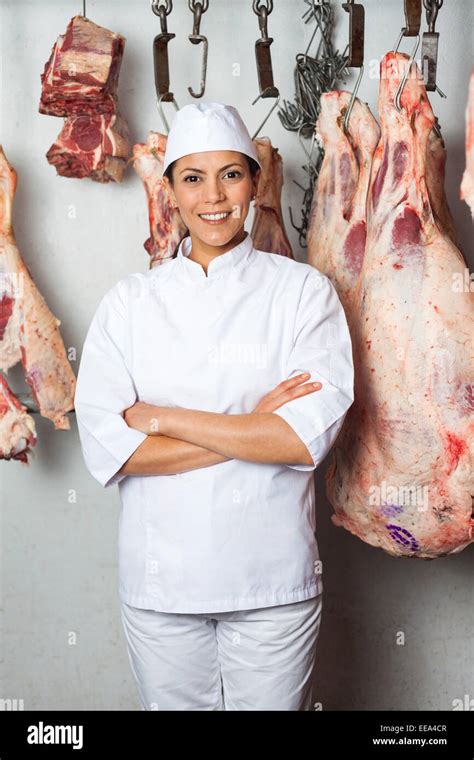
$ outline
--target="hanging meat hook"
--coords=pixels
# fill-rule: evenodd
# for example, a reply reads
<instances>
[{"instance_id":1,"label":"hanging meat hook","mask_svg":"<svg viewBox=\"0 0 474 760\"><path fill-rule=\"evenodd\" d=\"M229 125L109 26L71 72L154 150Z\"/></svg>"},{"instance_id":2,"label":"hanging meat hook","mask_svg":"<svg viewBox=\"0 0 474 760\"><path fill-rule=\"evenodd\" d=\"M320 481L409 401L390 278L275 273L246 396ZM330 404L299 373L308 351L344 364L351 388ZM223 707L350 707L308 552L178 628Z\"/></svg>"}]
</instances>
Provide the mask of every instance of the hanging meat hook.
<instances>
[{"instance_id":1,"label":"hanging meat hook","mask_svg":"<svg viewBox=\"0 0 474 760\"><path fill-rule=\"evenodd\" d=\"M411 37L416 36L417 38L414 48L411 54L402 79L397 89L394 99L395 106L398 112L401 112L400 98L407 79L413 61L420 42L421 4L421 0L404 0L405 23L405 27L402 28L393 52L397 52L401 41L403 37Z\"/></svg>"},{"instance_id":2,"label":"hanging meat hook","mask_svg":"<svg viewBox=\"0 0 474 760\"><path fill-rule=\"evenodd\" d=\"M204 96L207 73L208 41L206 36L200 34L200 26L202 14L207 11L209 4L209 0L204 0L201 2L194 0L188 0L189 9L193 12L193 32L188 38L193 45L203 44L203 52L201 76L200 89L197 93L189 86L188 91L192 97L199 98Z\"/></svg>"},{"instance_id":3,"label":"hanging meat hook","mask_svg":"<svg viewBox=\"0 0 474 760\"><path fill-rule=\"evenodd\" d=\"M253 11L258 17L261 36L255 43L255 51L260 94L255 99L252 103L253 106L260 98L276 98L275 102L262 122L252 137L252 141L256 138L273 111L279 103L280 99L280 94L278 89L274 84L270 48L274 38L269 37L267 29L268 19L268 15L273 11L273 0L267 0L265 4L259 0L253 0Z\"/></svg>"},{"instance_id":4,"label":"hanging meat hook","mask_svg":"<svg viewBox=\"0 0 474 760\"><path fill-rule=\"evenodd\" d=\"M360 69L358 77L344 118L343 127L345 133L347 133L350 116L357 93L359 89L364 69L364 36L365 14L363 5L359 3L354 3L353 0L348 0L348 2L342 4L343 9L349 13L349 41L348 46L349 54L347 64L348 67L355 67Z\"/></svg>"},{"instance_id":5,"label":"hanging meat hook","mask_svg":"<svg viewBox=\"0 0 474 760\"><path fill-rule=\"evenodd\" d=\"M155 86L158 109L167 134L169 133L169 126L164 114L162 102L172 102L175 106L176 110L180 110L173 93L169 91L169 85L170 81L169 74L168 44L176 35L167 31L167 17L173 8L172 0L165 0L165 4L156 0L151 0L152 11L160 17L161 33L154 38L153 45L154 70Z\"/></svg>"},{"instance_id":6,"label":"hanging meat hook","mask_svg":"<svg viewBox=\"0 0 474 760\"><path fill-rule=\"evenodd\" d=\"M426 10L426 15L428 26L428 32L423 32L422 43L422 67L424 76L426 70L425 84L427 91L437 91L441 97L447 97L438 87L436 81L439 33L435 31L435 25L438 12L443 4L443 0L423 0L423 4Z\"/></svg>"},{"instance_id":7,"label":"hanging meat hook","mask_svg":"<svg viewBox=\"0 0 474 760\"><path fill-rule=\"evenodd\" d=\"M267 115L251 138L253 141L257 137L261 130L273 111L279 103L280 99L280 94L279 92L277 98L273 105L270 109ZM258 95L256 99L252 103L253 106L261 96L263 98L270 97L263 92Z\"/></svg>"}]
</instances>

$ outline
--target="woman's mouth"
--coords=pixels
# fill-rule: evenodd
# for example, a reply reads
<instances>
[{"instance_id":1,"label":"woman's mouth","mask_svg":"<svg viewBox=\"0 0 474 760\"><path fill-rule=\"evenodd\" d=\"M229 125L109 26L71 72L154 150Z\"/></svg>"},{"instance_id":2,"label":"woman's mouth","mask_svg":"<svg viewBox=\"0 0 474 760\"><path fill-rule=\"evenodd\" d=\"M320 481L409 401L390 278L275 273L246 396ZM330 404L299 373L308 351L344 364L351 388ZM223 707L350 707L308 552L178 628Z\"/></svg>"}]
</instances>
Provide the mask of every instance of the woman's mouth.
<instances>
[{"instance_id":1,"label":"woman's mouth","mask_svg":"<svg viewBox=\"0 0 474 760\"><path fill-rule=\"evenodd\" d=\"M197 214L201 219L207 223L213 225L223 224L227 219L230 216L231 212L222 212L210 214Z\"/></svg>"}]
</instances>

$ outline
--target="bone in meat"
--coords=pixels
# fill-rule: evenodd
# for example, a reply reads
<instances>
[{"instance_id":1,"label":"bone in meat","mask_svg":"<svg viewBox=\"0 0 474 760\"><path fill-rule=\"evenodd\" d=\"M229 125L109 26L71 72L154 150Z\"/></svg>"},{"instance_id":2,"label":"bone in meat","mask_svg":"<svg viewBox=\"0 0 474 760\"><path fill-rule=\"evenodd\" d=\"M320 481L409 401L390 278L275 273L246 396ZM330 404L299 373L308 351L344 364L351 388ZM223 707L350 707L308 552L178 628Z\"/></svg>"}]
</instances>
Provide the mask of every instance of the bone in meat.
<instances>
[{"instance_id":1,"label":"bone in meat","mask_svg":"<svg viewBox=\"0 0 474 760\"><path fill-rule=\"evenodd\" d=\"M281 196L283 184L283 162L277 148L273 148L270 139L264 137L253 140L262 168L258 183L255 201L255 213L251 233L254 247L258 250L294 258L284 225L281 207Z\"/></svg>"},{"instance_id":2,"label":"bone in meat","mask_svg":"<svg viewBox=\"0 0 474 760\"><path fill-rule=\"evenodd\" d=\"M187 233L187 228L182 219L178 209L173 207L166 185L162 181L162 177L167 136L149 130L146 144L136 144L133 148L133 162L134 168L143 183L147 199L150 230L150 236L143 245L150 256L150 268L167 261L174 256L180 242Z\"/></svg>"},{"instance_id":3,"label":"bone in meat","mask_svg":"<svg viewBox=\"0 0 474 760\"><path fill-rule=\"evenodd\" d=\"M81 178L89 177L97 182L121 181L127 165L127 158L130 152L129 132L126 121L118 114L107 114L71 116L65 119L63 128L55 143L51 146L46 155L48 162L56 168L58 174L67 177Z\"/></svg>"},{"instance_id":4,"label":"bone in meat","mask_svg":"<svg viewBox=\"0 0 474 760\"><path fill-rule=\"evenodd\" d=\"M10 389L4 377L0 373L0 459L15 459L27 463L30 450L36 443L36 433L34 420L27 412L27 408L20 403Z\"/></svg>"},{"instance_id":5,"label":"bone in meat","mask_svg":"<svg viewBox=\"0 0 474 760\"><path fill-rule=\"evenodd\" d=\"M64 35L59 35L41 75L42 88L39 111L44 114L64 117L75 114L114 113L116 92L125 43L124 37L96 24L83 16L77 15L71 19Z\"/></svg>"},{"instance_id":6,"label":"bone in meat","mask_svg":"<svg viewBox=\"0 0 474 760\"><path fill-rule=\"evenodd\" d=\"M474 297L468 288L458 287L465 279L465 261L446 233L435 222L426 183L427 141L435 120L418 70L410 72L401 97L401 113L394 106L394 96L409 57L404 54L389 52L382 61L379 106L382 133L374 161L369 191L366 249L356 293L354 297L351 329L355 363L355 399L334 448L334 461L327 474L327 495L337 514L331 519L368 543L397 556L434 557L459 552L473 540L472 498L474 493L473 442L473 369Z\"/></svg>"},{"instance_id":7,"label":"bone in meat","mask_svg":"<svg viewBox=\"0 0 474 760\"><path fill-rule=\"evenodd\" d=\"M86 177L102 183L113 181L121 183L130 151L128 126L119 112L116 91L125 42L124 37L96 24L82 16L75 16L69 23L65 34L59 36L41 76L42 90L39 111L44 114L67 117L60 135L46 154L48 162L55 166L58 174L67 177L82 178Z\"/></svg>"},{"instance_id":8,"label":"bone in meat","mask_svg":"<svg viewBox=\"0 0 474 760\"><path fill-rule=\"evenodd\" d=\"M66 413L74 408L75 377L67 359L65 348L59 330L60 321L53 315L34 283L27 266L22 259L16 245L12 223L12 209L18 176L8 162L0 145L0 250L1 302L0 369L6 371L21 359L25 372L25 376L41 414L53 421L57 429L69 429L70 425Z\"/></svg>"}]
</instances>

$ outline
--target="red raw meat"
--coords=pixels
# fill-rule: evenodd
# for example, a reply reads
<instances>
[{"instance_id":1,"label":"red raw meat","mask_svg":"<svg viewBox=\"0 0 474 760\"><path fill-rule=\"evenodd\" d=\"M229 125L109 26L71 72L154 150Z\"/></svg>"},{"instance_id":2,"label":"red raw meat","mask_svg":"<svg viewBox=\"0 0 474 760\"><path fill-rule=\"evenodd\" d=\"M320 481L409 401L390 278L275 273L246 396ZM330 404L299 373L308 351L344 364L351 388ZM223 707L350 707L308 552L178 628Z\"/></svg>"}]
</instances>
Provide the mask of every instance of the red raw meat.
<instances>
[{"instance_id":1,"label":"red raw meat","mask_svg":"<svg viewBox=\"0 0 474 760\"><path fill-rule=\"evenodd\" d=\"M68 117L59 136L46 155L48 162L56 167L57 173L62 176L80 178L88 177L98 182L121 181L127 165L127 160L130 150L129 134L126 122L117 114L99 114L97 115L84 115Z\"/></svg>"},{"instance_id":2,"label":"red raw meat","mask_svg":"<svg viewBox=\"0 0 474 760\"><path fill-rule=\"evenodd\" d=\"M435 120L419 70L413 63L401 97L401 112L395 108L394 96L409 59L406 54L390 52L382 60L379 111L382 133L373 162L367 209L367 237L365 254L349 321L354 349L355 373L355 399L334 448L334 462L327 474L327 493L336 513L332 520L368 543L393 555L431 558L458 552L473 541L474 449L473 335L474 331L474 294L464 285L467 268L464 259L434 213L427 183L427 144Z\"/></svg>"},{"instance_id":3,"label":"red raw meat","mask_svg":"<svg viewBox=\"0 0 474 760\"><path fill-rule=\"evenodd\" d=\"M0 271L1 275L0 302L0 369L6 371L21 360L25 372L25 376L41 414L52 420L57 429L70 429L70 424L66 414L74 408L75 377L67 358L65 347L59 329L60 322L50 310L34 283L28 268L22 259L15 241L12 223L13 201L17 183L17 176L0 146Z\"/></svg>"},{"instance_id":4,"label":"red raw meat","mask_svg":"<svg viewBox=\"0 0 474 760\"><path fill-rule=\"evenodd\" d=\"M39 111L44 114L55 116L69 116L78 113L82 114L111 113L115 112L115 99L125 42L124 37L96 24L83 16L77 15L70 20L65 35L59 35L41 76L42 90Z\"/></svg>"},{"instance_id":5,"label":"red raw meat","mask_svg":"<svg viewBox=\"0 0 474 760\"><path fill-rule=\"evenodd\" d=\"M125 42L125 38L106 29L81 16L75 16L69 23L65 34L59 36L41 77L42 89L39 111L45 114L67 117L59 137L46 154L48 162L55 166L58 174L66 177L81 178L88 177L95 181L104 183L110 181L121 182L130 152L129 130L126 123L119 113L116 91Z\"/></svg>"},{"instance_id":6,"label":"red raw meat","mask_svg":"<svg viewBox=\"0 0 474 760\"><path fill-rule=\"evenodd\" d=\"M380 129L368 106L356 98L350 115L347 134L342 127L352 93L342 91L332 91L321 95L321 111L315 128L324 148L324 155L314 192L307 238L308 250L308 262L331 279L347 314L349 313L349 303L358 280L364 256L366 239L366 203L373 157L380 135Z\"/></svg>"},{"instance_id":7,"label":"red raw meat","mask_svg":"<svg viewBox=\"0 0 474 760\"><path fill-rule=\"evenodd\" d=\"M187 232L187 228L182 219L178 209L173 207L166 185L162 181L162 177L167 137L157 132L149 131L146 144L136 144L133 148L134 168L144 185L148 203L148 210L150 229L150 236L143 245L150 256L150 268L167 261L174 255L180 242Z\"/></svg>"},{"instance_id":8,"label":"red raw meat","mask_svg":"<svg viewBox=\"0 0 474 760\"><path fill-rule=\"evenodd\" d=\"M283 162L277 148L273 148L270 139L265 137L256 139L254 143L262 168L258 183L255 204L255 213L251 233L254 246L257 250L279 254L290 258L294 258L289 240L284 225L281 207L281 198L283 183Z\"/></svg>"}]
</instances>

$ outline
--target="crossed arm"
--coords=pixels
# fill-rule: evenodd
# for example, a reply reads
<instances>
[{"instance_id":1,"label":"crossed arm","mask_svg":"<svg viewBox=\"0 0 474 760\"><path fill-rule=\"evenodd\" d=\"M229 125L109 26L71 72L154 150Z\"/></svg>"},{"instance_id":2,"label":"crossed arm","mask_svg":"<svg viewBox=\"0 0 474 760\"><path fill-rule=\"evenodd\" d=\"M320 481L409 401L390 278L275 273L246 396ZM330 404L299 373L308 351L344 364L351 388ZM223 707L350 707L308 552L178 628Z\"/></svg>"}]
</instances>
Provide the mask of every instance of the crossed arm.
<instances>
[{"instance_id":1,"label":"crossed arm","mask_svg":"<svg viewBox=\"0 0 474 760\"><path fill-rule=\"evenodd\" d=\"M122 467L118 473L130 475L173 474L219 463L233 458L262 463L312 464L313 460L306 446L285 420L263 409L274 409L289 400L316 390L312 383L301 386L302 376L280 384L275 391L262 399L260 410L247 414L224 414L179 408L160 407L138 402L124 413L127 424L146 433L147 437Z\"/></svg>"}]
</instances>

